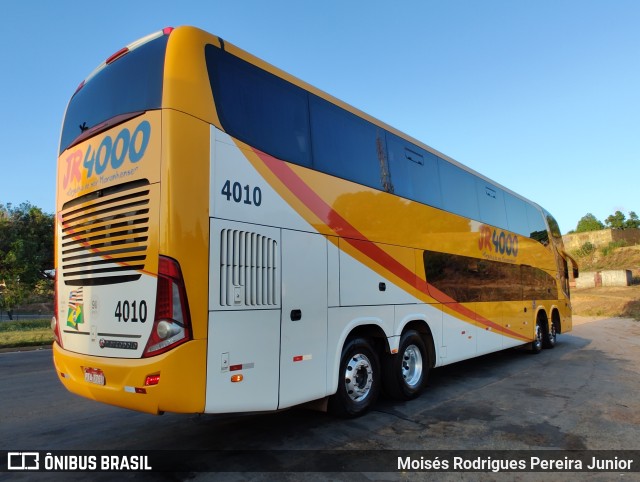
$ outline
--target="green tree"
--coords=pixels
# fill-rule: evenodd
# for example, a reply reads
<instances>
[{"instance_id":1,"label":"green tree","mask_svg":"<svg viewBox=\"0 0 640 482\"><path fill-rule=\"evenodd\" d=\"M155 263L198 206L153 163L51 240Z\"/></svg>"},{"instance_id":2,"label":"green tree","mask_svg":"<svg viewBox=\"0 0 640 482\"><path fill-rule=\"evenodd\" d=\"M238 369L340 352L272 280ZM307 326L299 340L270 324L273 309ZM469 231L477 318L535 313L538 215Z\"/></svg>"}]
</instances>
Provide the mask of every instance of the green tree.
<instances>
[{"instance_id":1,"label":"green tree","mask_svg":"<svg viewBox=\"0 0 640 482\"><path fill-rule=\"evenodd\" d=\"M600 221L591 213L587 213L586 215L581 218L578 222L575 232L582 232L595 231L600 230L605 228L604 224Z\"/></svg>"},{"instance_id":2,"label":"green tree","mask_svg":"<svg viewBox=\"0 0 640 482\"><path fill-rule=\"evenodd\" d=\"M640 228L640 220L638 216L634 211L630 211L629 213L629 217L625 222L625 228Z\"/></svg>"},{"instance_id":3,"label":"green tree","mask_svg":"<svg viewBox=\"0 0 640 482\"><path fill-rule=\"evenodd\" d=\"M10 204L4 205L0 203L0 285L0 308L9 309L18 304L45 279L50 283L53 277L52 270L54 266L53 257L53 247L54 219L52 214L48 214L27 202L15 208Z\"/></svg>"},{"instance_id":4,"label":"green tree","mask_svg":"<svg viewBox=\"0 0 640 482\"><path fill-rule=\"evenodd\" d=\"M618 210L613 214L609 216L605 219L605 222L608 227L612 229L624 229L625 227L626 216L622 212Z\"/></svg>"}]
</instances>

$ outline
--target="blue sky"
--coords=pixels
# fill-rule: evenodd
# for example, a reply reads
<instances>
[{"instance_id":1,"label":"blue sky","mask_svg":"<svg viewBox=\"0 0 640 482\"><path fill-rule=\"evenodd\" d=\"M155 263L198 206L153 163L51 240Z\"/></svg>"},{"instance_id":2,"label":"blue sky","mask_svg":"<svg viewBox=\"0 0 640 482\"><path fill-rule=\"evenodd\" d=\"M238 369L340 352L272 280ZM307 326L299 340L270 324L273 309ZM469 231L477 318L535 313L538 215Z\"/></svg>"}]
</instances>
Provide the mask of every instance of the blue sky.
<instances>
[{"instance_id":1,"label":"blue sky","mask_svg":"<svg viewBox=\"0 0 640 482\"><path fill-rule=\"evenodd\" d=\"M132 41L166 26L193 25L215 34L409 134L543 206L556 216L563 232L573 229L584 214L591 212L602 221L616 210L640 212L640 2L635 0L436 0L332 0L320 1L262 0L120 1L100 3L59 0L3 0L2 5L2 41L0 45L0 204L30 202L48 212L54 212L56 160L61 123L68 100L79 83L105 58Z\"/></svg>"}]
</instances>

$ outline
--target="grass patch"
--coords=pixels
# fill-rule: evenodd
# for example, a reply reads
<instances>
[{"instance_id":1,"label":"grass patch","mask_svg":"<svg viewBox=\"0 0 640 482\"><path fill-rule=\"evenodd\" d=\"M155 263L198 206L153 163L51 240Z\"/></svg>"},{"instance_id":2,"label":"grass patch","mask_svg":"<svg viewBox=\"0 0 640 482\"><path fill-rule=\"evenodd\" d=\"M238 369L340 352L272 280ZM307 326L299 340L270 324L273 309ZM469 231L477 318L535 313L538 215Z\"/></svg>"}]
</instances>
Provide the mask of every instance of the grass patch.
<instances>
[{"instance_id":1,"label":"grass patch","mask_svg":"<svg viewBox=\"0 0 640 482\"><path fill-rule=\"evenodd\" d=\"M39 319L37 320L11 321L6 321L0 322L0 348L9 348L44 345L53 343L53 334L50 327L50 320L46 319Z\"/></svg>"}]
</instances>

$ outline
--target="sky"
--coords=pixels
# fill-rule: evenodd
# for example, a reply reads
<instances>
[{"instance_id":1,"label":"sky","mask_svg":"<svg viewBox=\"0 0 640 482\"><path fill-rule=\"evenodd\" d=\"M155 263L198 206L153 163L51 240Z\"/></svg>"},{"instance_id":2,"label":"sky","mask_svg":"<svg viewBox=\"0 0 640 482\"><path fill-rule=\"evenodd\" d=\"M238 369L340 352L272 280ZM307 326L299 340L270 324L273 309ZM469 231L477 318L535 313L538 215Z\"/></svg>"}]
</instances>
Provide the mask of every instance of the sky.
<instances>
[{"instance_id":1,"label":"sky","mask_svg":"<svg viewBox=\"0 0 640 482\"><path fill-rule=\"evenodd\" d=\"M2 14L0 65L0 204L28 202L52 214L55 209L55 178L60 129L68 100L80 82L108 56L135 40L167 26L192 25L209 31L410 135L546 208L556 217L563 233L575 228L580 218L590 212L603 221L616 210L640 212L640 1L634 0L321 0L183 0L111 0L107 3L60 0L0 0Z\"/></svg>"}]
</instances>

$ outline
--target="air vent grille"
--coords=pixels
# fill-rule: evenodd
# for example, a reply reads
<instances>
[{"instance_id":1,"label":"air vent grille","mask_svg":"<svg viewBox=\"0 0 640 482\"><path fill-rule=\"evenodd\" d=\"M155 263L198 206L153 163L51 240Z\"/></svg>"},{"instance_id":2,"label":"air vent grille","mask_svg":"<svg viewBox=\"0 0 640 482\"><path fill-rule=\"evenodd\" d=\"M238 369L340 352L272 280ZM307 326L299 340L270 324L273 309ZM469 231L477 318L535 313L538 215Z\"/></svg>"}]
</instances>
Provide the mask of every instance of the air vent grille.
<instances>
[{"instance_id":1,"label":"air vent grille","mask_svg":"<svg viewBox=\"0 0 640 482\"><path fill-rule=\"evenodd\" d=\"M149 188L148 183L137 182L123 185L118 189L111 189L107 192L98 195L92 194L88 203L76 208L78 202L68 203L68 209L62 211L62 233L60 241L61 262L59 267L66 285L82 285L86 286L110 284L136 280L140 278L140 270L144 269L149 239Z\"/></svg>"},{"instance_id":2,"label":"air vent grille","mask_svg":"<svg viewBox=\"0 0 640 482\"><path fill-rule=\"evenodd\" d=\"M221 233L220 302L221 306L273 306L279 304L279 293L277 289L278 263L277 241L256 233L230 229L223 229Z\"/></svg>"}]
</instances>

